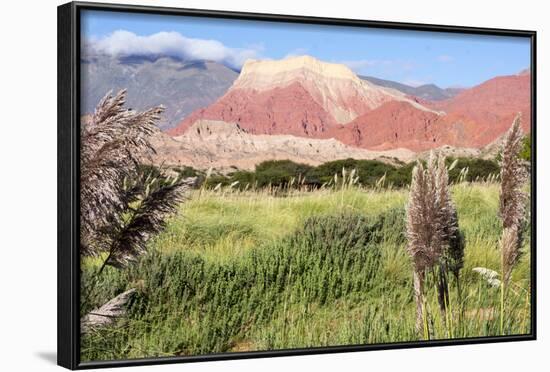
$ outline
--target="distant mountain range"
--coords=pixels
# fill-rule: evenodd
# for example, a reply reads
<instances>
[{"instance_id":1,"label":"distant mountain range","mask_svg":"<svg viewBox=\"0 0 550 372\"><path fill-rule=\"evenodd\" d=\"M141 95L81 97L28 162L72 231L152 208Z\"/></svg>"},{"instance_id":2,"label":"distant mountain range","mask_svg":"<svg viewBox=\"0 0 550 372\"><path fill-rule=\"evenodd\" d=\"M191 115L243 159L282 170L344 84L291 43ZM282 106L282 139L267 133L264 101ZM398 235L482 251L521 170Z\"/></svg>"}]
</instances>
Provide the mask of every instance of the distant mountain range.
<instances>
[{"instance_id":1,"label":"distant mountain range","mask_svg":"<svg viewBox=\"0 0 550 372\"><path fill-rule=\"evenodd\" d=\"M408 95L431 101L437 101L451 98L461 92L465 88L449 88L443 89L434 84L426 84L415 87L390 80L386 80L370 76L364 76L358 75L361 79L369 81L379 86L381 86L395 89Z\"/></svg>"},{"instance_id":2,"label":"distant mountain range","mask_svg":"<svg viewBox=\"0 0 550 372\"><path fill-rule=\"evenodd\" d=\"M475 87L459 90L442 89L434 85L415 87L371 77L359 77L344 65L324 62L308 56L294 57L281 60L247 61L238 73L216 62L204 61L187 62L171 58L119 58L96 56L83 59L83 113L92 112L98 100L110 89L128 88L128 106L142 110L162 103L167 109L161 127L166 131L155 138L159 163L188 165L200 168L235 168L250 169L263 160L288 159L314 164L327 160L351 157L362 159L380 158L390 162L394 159L408 161L432 148L443 148L446 152L478 155L501 138L518 112L523 113L523 130L530 131L530 73L527 69L516 75L495 77Z\"/></svg>"},{"instance_id":3,"label":"distant mountain range","mask_svg":"<svg viewBox=\"0 0 550 372\"><path fill-rule=\"evenodd\" d=\"M161 104L165 106L166 110L160 123L161 129L169 129L177 125L188 115L197 109L208 106L222 96L238 77L239 72L217 62L201 60L197 61L183 61L174 57L158 56L118 56L96 55L83 56L81 65L82 85L82 114L92 113L100 99L110 90L128 89L128 102L131 107L142 110ZM359 78L383 87L391 88L411 96L436 101L452 97L462 89L443 89L431 84L414 87L400 83L368 76L358 76Z\"/></svg>"},{"instance_id":4,"label":"distant mountain range","mask_svg":"<svg viewBox=\"0 0 550 372\"><path fill-rule=\"evenodd\" d=\"M464 90L452 97L444 100L429 101L361 79L344 65L323 62L308 56L301 56L278 61L247 61L238 78L222 97L207 107L197 110L167 132L173 136L183 135L197 120L221 121L238 124L242 129L251 134L290 135L319 139L334 138L347 145L376 151L404 148L417 152L446 145L465 148L480 148L489 144L505 132L518 112L522 112L524 116L524 129L528 132L530 119L530 75L525 73L494 78L478 86Z\"/></svg>"},{"instance_id":5,"label":"distant mountain range","mask_svg":"<svg viewBox=\"0 0 550 372\"><path fill-rule=\"evenodd\" d=\"M82 114L92 113L100 99L110 90L117 91L124 88L128 90L127 96L128 106L138 110L144 110L161 104L165 106L165 112L159 126L163 129L171 128L176 125L194 110L209 105L224 94L238 76L237 72L219 63L208 61L184 61L170 57L142 57L138 56L120 57L115 57L103 55L88 55L81 60Z\"/></svg>"}]
</instances>

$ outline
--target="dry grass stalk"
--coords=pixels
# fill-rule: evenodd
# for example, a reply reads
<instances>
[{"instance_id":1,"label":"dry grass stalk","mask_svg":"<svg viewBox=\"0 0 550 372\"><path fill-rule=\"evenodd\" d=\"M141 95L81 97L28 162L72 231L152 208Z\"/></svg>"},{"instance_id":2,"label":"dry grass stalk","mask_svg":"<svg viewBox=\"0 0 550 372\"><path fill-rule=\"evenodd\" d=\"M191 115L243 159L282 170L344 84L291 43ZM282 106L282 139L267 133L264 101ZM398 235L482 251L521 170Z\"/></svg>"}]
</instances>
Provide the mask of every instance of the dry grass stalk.
<instances>
[{"instance_id":1,"label":"dry grass stalk","mask_svg":"<svg viewBox=\"0 0 550 372\"><path fill-rule=\"evenodd\" d=\"M122 267L134 261L141 255L146 252L148 242L151 237L158 234L164 229L167 217L176 213L178 204L185 199L186 192L195 184L196 178L188 178L184 180L177 178L154 178L147 180L148 176L142 175L134 182L138 190L131 190L127 194L132 195L126 202L126 206L136 205L125 212L126 217L123 223L113 226L109 231L110 238L109 255L105 264L117 267Z\"/></svg>"},{"instance_id":2,"label":"dry grass stalk","mask_svg":"<svg viewBox=\"0 0 550 372\"><path fill-rule=\"evenodd\" d=\"M154 177L151 172L141 170L140 163L155 151L149 142L151 135L158 131L156 124L164 108L158 107L142 112L137 112L124 108L126 91L122 90L113 96L110 92L100 101L89 124L82 127L81 142L81 253L87 255L96 255L107 252L107 258L100 270L106 265L123 266L144 252L147 240L162 229L167 215L173 213L185 190L190 187L193 180L185 180L158 175Z\"/></svg>"},{"instance_id":3,"label":"dry grass stalk","mask_svg":"<svg viewBox=\"0 0 550 372\"><path fill-rule=\"evenodd\" d=\"M436 217L435 198L435 174L433 171L433 160L431 156L426 170L420 161L413 170L409 199L407 207L407 232L408 242L407 249L412 258L415 268L418 272L422 272L431 267L437 262L441 253L441 246L438 241L440 234L440 228Z\"/></svg>"},{"instance_id":4,"label":"dry grass stalk","mask_svg":"<svg viewBox=\"0 0 550 372\"><path fill-rule=\"evenodd\" d=\"M449 271L453 274L456 280L457 286L459 285L459 273L463 266L464 254L464 238L459 228L458 215L450 194L448 170L445 164L445 156L439 156L437 170L437 188L436 197L440 223L442 227L442 235L440 240L443 246L442 256L439 263L438 282L438 297L440 308L443 314L446 313L449 301L448 274Z\"/></svg>"},{"instance_id":5,"label":"dry grass stalk","mask_svg":"<svg viewBox=\"0 0 550 372\"><path fill-rule=\"evenodd\" d=\"M500 175L501 182L500 195L500 205L499 212L503 223L503 227L506 228L519 225L525 217L525 203L527 196L522 190L526 179L526 172L519 156L522 146L522 141L523 135L521 127L521 117L519 114L515 119L510 129L507 134L502 147L501 160L500 164L501 168Z\"/></svg>"},{"instance_id":6,"label":"dry grass stalk","mask_svg":"<svg viewBox=\"0 0 550 372\"><path fill-rule=\"evenodd\" d=\"M420 335L424 335L425 313L424 288L425 275L425 271L421 270L415 269L413 273L413 281L414 295L416 306L416 313L415 328L419 336Z\"/></svg>"},{"instance_id":7,"label":"dry grass stalk","mask_svg":"<svg viewBox=\"0 0 550 372\"><path fill-rule=\"evenodd\" d=\"M519 260L521 253L520 249L519 249L521 245L520 240L520 235L521 235L518 231L518 227L512 226L513 227L504 228L501 239L500 244L502 254L503 276L503 280L505 285L509 283L513 269Z\"/></svg>"},{"instance_id":8,"label":"dry grass stalk","mask_svg":"<svg viewBox=\"0 0 550 372\"><path fill-rule=\"evenodd\" d=\"M407 233L408 242L407 249L413 261L414 267L414 286L417 311L416 326L417 331L422 335L424 326L423 283L426 271L438 268L438 282L439 300L441 311L445 314L449 298L447 273L450 269L458 278L458 273L463 264L464 241L459 230L457 213L451 198L447 168L446 168L444 156L437 157L431 152L425 169L420 161L413 170L411 186L407 208Z\"/></svg>"},{"instance_id":9,"label":"dry grass stalk","mask_svg":"<svg viewBox=\"0 0 550 372\"><path fill-rule=\"evenodd\" d=\"M500 200L499 213L503 226L503 230L501 242L503 281L505 286L508 283L513 269L516 265L521 255L522 236L525 218L527 195L523 190L527 177L526 171L519 156L522 146L523 133L521 127L521 115L518 114L506 136L502 147L500 167L501 167L500 176Z\"/></svg>"},{"instance_id":10,"label":"dry grass stalk","mask_svg":"<svg viewBox=\"0 0 550 372\"><path fill-rule=\"evenodd\" d=\"M111 325L115 323L119 319L126 315L126 307L132 296L136 293L136 289L130 289L118 295L100 307L93 310L81 318L80 323L80 329L83 334L95 329Z\"/></svg>"},{"instance_id":11,"label":"dry grass stalk","mask_svg":"<svg viewBox=\"0 0 550 372\"><path fill-rule=\"evenodd\" d=\"M102 234L105 229L120 223L120 213L124 208L123 180L128 176L128 172L135 169L138 162L138 157L153 150L147 138L157 130L155 124L164 108L159 107L140 113L134 112L124 108L126 91L122 90L113 97L110 92L100 101L92 118L91 123L82 127L81 141L81 251L85 254L95 255L107 247L96 247L104 241Z\"/></svg>"}]
</instances>

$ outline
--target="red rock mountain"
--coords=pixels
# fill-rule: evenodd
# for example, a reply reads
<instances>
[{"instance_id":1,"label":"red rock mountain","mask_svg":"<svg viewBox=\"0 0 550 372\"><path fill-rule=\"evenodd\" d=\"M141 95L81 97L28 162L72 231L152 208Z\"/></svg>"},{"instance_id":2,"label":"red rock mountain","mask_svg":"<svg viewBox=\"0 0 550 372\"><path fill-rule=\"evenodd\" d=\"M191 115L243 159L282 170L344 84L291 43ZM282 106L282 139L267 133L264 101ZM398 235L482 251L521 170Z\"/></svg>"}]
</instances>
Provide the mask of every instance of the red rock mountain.
<instances>
[{"instance_id":1,"label":"red rock mountain","mask_svg":"<svg viewBox=\"0 0 550 372\"><path fill-rule=\"evenodd\" d=\"M212 120L238 124L240 128L251 134L280 134L323 139L334 138L348 145L373 150L386 150L406 148L417 152L446 145L471 148L480 148L499 138L509 127L515 114L522 111L524 131L530 131L530 73L498 77L462 92L453 98L443 101L429 102L411 97L392 89L381 87L358 78L350 69L343 65L322 62L307 56L275 61L249 61L244 65L240 75L225 95L209 106L194 112L168 133L174 137L184 133L196 122L203 120Z\"/></svg>"},{"instance_id":2,"label":"red rock mountain","mask_svg":"<svg viewBox=\"0 0 550 372\"><path fill-rule=\"evenodd\" d=\"M241 128L252 134L287 134L310 137L318 137L329 128L337 124L335 120L319 103L315 101L306 89L299 82L295 82L283 87L277 87L264 91L256 91L248 89L231 89L219 100L206 108L194 112L177 127L170 131L170 135L179 135L184 133L191 125L200 120L217 120L232 123L238 123Z\"/></svg>"},{"instance_id":3,"label":"red rock mountain","mask_svg":"<svg viewBox=\"0 0 550 372\"><path fill-rule=\"evenodd\" d=\"M522 125L524 131L528 133L530 129L531 85L530 87L531 76L529 72L523 71L519 75L502 76L491 79L475 87L466 90L449 100L432 103L432 107L446 112L453 116L454 121L463 120L470 131L468 140L475 147L483 146L495 139L495 134L502 134L509 128L513 119L518 112L522 113L523 120Z\"/></svg>"},{"instance_id":4,"label":"red rock mountain","mask_svg":"<svg viewBox=\"0 0 550 372\"><path fill-rule=\"evenodd\" d=\"M308 56L301 56L278 61L249 61L245 63L239 77L225 95L212 105L194 112L178 126L168 133L174 136L181 135L194 123L199 120L214 120L238 123L240 127L252 134L289 134L306 137L323 138L328 130L345 124L364 114L373 110L388 102L407 102L421 111L432 111L395 90L378 86L360 79L346 66L339 64L325 63Z\"/></svg>"},{"instance_id":5,"label":"red rock mountain","mask_svg":"<svg viewBox=\"0 0 550 372\"><path fill-rule=\"evenodd\" d=\"M420 110L405 102L393 101L384 104L370 112L363 114L344 126L332 130L328 135L339 139L344 143L359 147L380 150L385 150L400 147L416 150L434 147L434 140L438 135L437 124L441 115L431 112Z\"/></svg>"},{"instance_id":6,"label":"red rock mountain","mask_svg":"<svg viewBox=\"0 0 550 372\"><path fill-rule=\"evenodd\" d=\"M339 139L346 144L373 150L385 150L401 147L416 151L421 151L446 145L457 147L480 148L490 144L508 130L515 116L521 111L523 119L522 126L526 133L530 131L530 74L497 77L460 93L452 99L430 103L422 100L423 104L446 114L438 116L432 112L421 111L404 102L389 102L370 112L358 117L344 127L333 130L329 135Z\"/></svg>"}]
</instances>

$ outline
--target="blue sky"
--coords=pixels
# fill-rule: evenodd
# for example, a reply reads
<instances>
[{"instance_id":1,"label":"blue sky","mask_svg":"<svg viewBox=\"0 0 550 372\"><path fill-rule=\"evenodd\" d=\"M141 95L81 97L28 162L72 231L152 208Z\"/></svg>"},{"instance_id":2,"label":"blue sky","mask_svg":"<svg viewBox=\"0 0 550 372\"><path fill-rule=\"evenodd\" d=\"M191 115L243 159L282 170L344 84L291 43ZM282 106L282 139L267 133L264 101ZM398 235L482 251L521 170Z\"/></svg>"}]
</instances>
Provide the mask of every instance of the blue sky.
<instances>
[{"instance_id":1,"label":"blue sky","mask_svg":"<svg viewBox=\"0 0 550 372\"><path fill-rule=\"evenodd\" d=\"M238 69L247 58L263 59L261 58L279 59L287 56L308 54L325 61L344 63L357 73L401 82L412 85L434 83L442 87L460 86L465 87L476 85L495 76L514 74L530 66L530 42L528 38L449 34L428 32L361 28L234 20L211 19L190 17L95 11L83 11L81 20L82 34L85 48L93 48L111 54L159 54L174 55L190 59L202 58L216 60Z\"/></svg>"}]
</instances>

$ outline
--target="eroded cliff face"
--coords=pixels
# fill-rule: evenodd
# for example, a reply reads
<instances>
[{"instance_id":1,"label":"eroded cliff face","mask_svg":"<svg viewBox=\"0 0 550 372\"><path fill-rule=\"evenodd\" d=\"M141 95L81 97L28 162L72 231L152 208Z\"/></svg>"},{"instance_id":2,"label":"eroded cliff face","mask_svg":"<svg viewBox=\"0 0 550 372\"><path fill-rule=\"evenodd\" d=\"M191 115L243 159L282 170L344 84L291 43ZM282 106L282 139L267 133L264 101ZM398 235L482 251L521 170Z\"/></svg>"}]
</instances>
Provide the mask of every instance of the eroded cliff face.
<instances>
[{"instance_id":1,"label":"eroded cliff face","mask_svg":"<svg viewBox=\"0 0 550 372\"><path fill-rule=\"evenodd\" d=\"M267 160L288 160L313 165L318 165L329 161L348 158L361 159L378 159L392 163L397 159L408 161L415 159L415 153L405 149L393 149L389 151L373 151L349 146L336 139L320 139L308 138L290 135L281 135L251 134L242 129L238 124L221 121L197 120L183 135L172 137L160 132L154 139L153 144L157 152L154 157L154 162L159 164L180 165L189 165L199 169L207 169L211 167L223 171L238 169L252 170L258 164Z\"/></svg>"},{"instance_id":2,"label":"eroded cliff face","mask_svg":"<svg viewBox=\"0 0 550 372\"><path fill-rule=\"evenodd\" d=\"M472 88L464 90L451 99L434 102L424 100L362 80L344 65L323 62L308 56L302 56L281 60L247 61L238 78L224 95L211 105L195 111L176 127L168 132L173 137L182 136L198 123L207 121L236 125L245 133L252 135L281 135L325 140L334 139L346 146L369 150L373 152L404 149L417 153L444 146L468 149L480 149L495 141L508 129L517 113L521 112L523 116L523 130L528 133L530 126L530 73L526 73L510 76L497 77ZM226 133L223 124L218 124L213 130L220 131L219 142ZM285 146L273 137L272 142L280 146ZM224 141L234 141L234 137L227 137ZM267 136L263 141L271 141Z\"/></svg>"},{"instance_id":3,"label":"eroded cliff face","mask_svg":"<svg viewBox=\"0 0 550 372\"><path fill-rule=\"evenodd\" d=\"M329 128L347 124L356 118L379 107L385 103L394 101L407 102L418 110L429 112L434 110L423 106L400 92L359 79L349 68L343 65L323 62L308 56L301 56L278 61L250 61L246 62L238 78L225 95L213 104L190 115L179 126L168 132L172 135L181 135L197 120L204 119L239 123L243 129L255 134L289 134L307 137L321 138Z\"/></svg>"}]
</instances>

